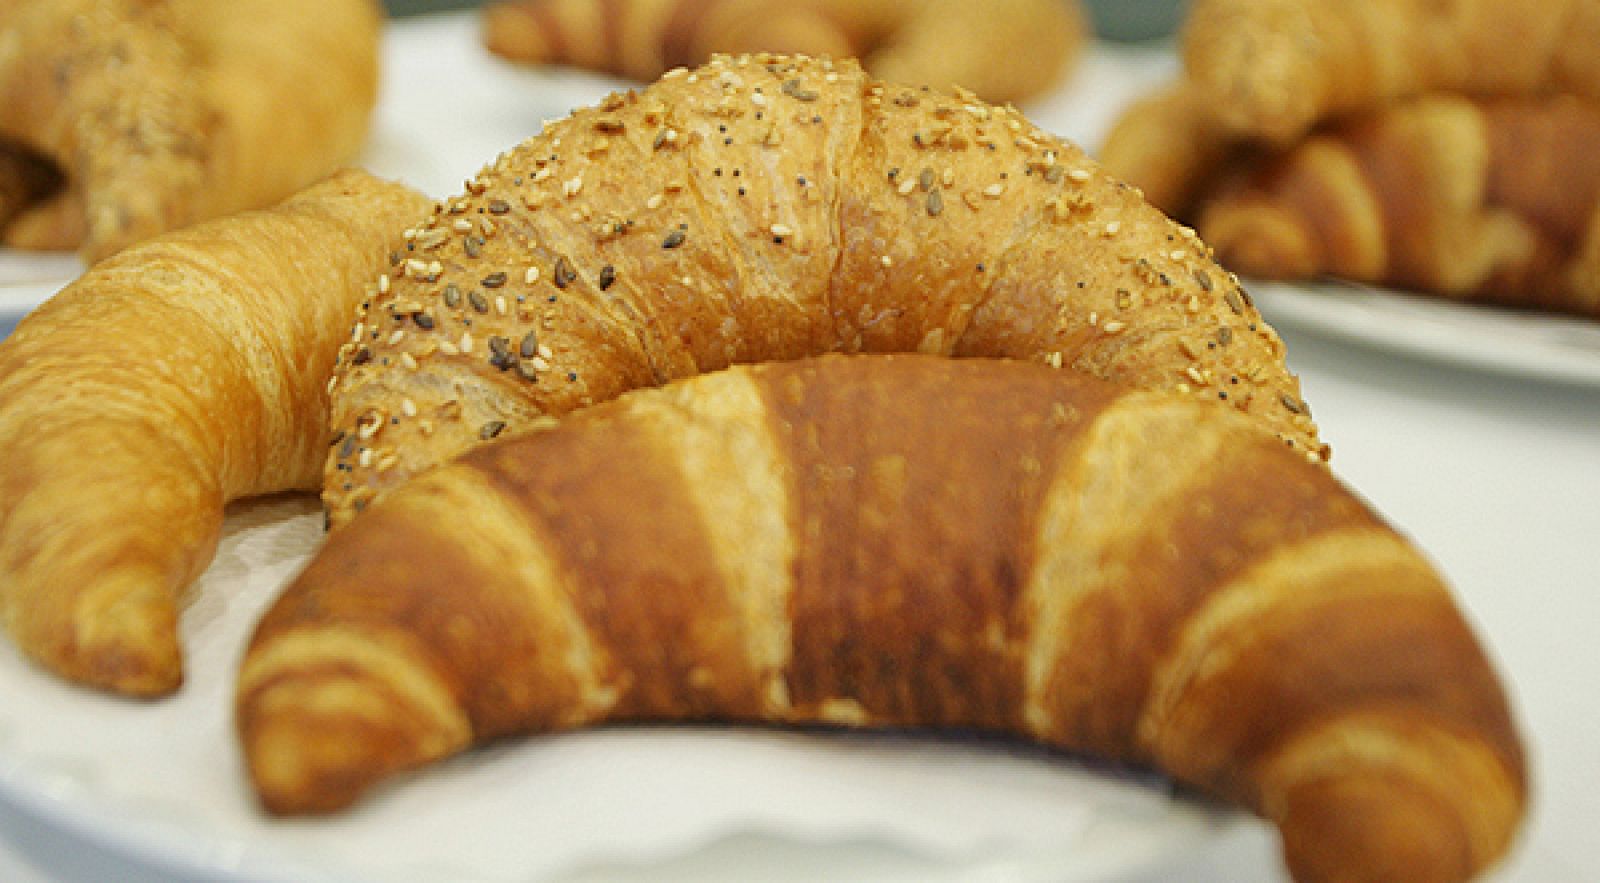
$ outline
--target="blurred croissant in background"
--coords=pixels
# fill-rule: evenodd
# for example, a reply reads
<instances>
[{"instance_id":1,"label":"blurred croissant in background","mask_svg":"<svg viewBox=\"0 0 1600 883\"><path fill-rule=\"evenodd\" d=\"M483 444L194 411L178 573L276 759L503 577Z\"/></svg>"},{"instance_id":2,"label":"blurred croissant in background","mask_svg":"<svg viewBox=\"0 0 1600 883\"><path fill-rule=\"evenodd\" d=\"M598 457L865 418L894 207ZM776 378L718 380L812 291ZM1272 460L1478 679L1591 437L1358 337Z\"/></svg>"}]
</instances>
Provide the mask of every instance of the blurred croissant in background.
<instances>
[{"instance_id":1,"label":"blurred croissant in background","mask_svg":"<svg viewBox=\"0 0 1600 883\"><path fill-rule=\"evenodd\" d=\"M0 3L0 242L13 247L38 250L81 250L86 260L95 261L136 242L203 220L274 203L352 160L366 137L378 81L378 45L383 13L375 0L5 0Z\"/></svg>"},{"instance_id":2,"label":"blurred croissant in background","mask_svg":"<svg viewBox=\"0 0 1600 883\"><path fill-rule=\"evenodd\" d=\"M1184 69L1179 80L1130 107L1103 145L1101 158L1111 172L1139 186L1157 206L1192 223L1230 269L1256 277L1299 280L1327 276L1475 300L1600 317L1600 113L1600 66L1592 49L1600 38L1600 0L1353 0L1335 5L1302 0L1199 0L1192 7L1182 38Z\"/></svg>"},{"instance_id":3,"label":"blurred croissant in background","mask_svg":"<svg viewBox=\"0 0 1600 883\"><path fill-rule=\"evenodd\" d=\"M652 80L672 67L700 65L714 53L773 52L859 58L873 75L890 81L944 88L961 85L989 102L1022 101L1055 88L1076 61L1087 35L1085 18L1076 0L826 0L499 0L484 9L484 40L492 52L515 61L537 64L568 64L643 81Z\"/></svg>"}]
</instances>

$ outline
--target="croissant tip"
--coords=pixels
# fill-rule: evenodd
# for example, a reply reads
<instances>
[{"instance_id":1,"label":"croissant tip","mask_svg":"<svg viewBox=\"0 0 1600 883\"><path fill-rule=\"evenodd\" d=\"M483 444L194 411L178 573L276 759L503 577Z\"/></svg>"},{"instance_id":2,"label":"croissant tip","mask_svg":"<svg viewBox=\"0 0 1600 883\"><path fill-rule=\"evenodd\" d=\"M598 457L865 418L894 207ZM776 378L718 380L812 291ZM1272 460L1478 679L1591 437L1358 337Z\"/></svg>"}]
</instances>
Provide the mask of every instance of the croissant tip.
<instances>
[{"instance_id":1,"label":"croissant tip","mask_svg":"<svg viewBox=\"0 0 1600 883\"><path fill-rule=\"evenodd\" d=\"M260 805L270 814L282 816L328 814L350 807L375 783L399 771L423 764L458 750L465 738L447 739L408 710L386 686L367 679L318 668L283 673L240 695L236 715L250 774Z\"/></svg>"},{"instance_id":2,"label":"croissant tip","mask_svg":"<svg viewBox=\"0 0 1600 883\"><path fill-rule=\"evenodd\" d=\"M1285 860L1296 881L1328 881L1349 879L1466 881L1499 860L1508 847L1516 813L1511 814L1509 824L1485 824L1468 810L1453 805L1421 783L1401 777L1336 777L1306 784L1290 796L1287 815L1280 820ZM1354 878L1351 869L1362 869Z\"/></svg>"},{"instance_id":3,"label":"croissant tip","mask_svg":"<svg viewBox=\"0 0 1600 883\"><path fill-rule=\"evenodd\" d=\"M158 698L176 692L183 680L182 657L177 631L177 608L174 600L161 583L133 573L107 578L95 592L86 593L85 603L80 606L72 622L73 640L64 646L62 660L51 660L65 675L86 684L136 698Z\"/></svg>"}]
</instances>

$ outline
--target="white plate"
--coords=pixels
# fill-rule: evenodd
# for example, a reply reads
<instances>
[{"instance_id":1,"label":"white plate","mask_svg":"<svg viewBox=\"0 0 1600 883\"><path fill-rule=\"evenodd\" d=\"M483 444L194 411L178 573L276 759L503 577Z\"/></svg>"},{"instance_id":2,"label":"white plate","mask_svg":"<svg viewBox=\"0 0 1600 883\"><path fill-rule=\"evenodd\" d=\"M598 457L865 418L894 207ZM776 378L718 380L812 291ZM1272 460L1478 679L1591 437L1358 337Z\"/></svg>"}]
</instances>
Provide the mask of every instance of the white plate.
<instances>
[{"instance_id":1,"label":"white plate","mask_svg":"<svg viewBox=\"0 0 1600 883\"><path fill-rule=\"evenodd\" d=\"M321 540L320 513L312 499L278 498L235 507L215 564L203 578L183 622L189 677L179 696L156 703L132 703L67 686L27 664L7 642L0 652L0 798L61 828L158 870L233 880L536 881L548 880L809 879L870 876L873 880L1089 880L1148 869L1192 853L1239 823L1240 815L1174 794L1156 779L1084 767L1065 758L1004 742L708 728L627 728L512 741L440 765L383 790L348 814L317 820L276 821L257 811L234 741L230 699L238 656L260 613Z\"/></svg>"},{"instance_id":2,"label":"white plate","mask_svg":"<svg viewBox=\"0 0 1600 883\"><path fill-rule=\"evenodd\" d=\"M1265 317L1278 326L1303 328L1355 343L1464 366L1560 382L1600 386L1600 321L1449 301L1445 299L1335 281L1305 284L1252 281L1247 285Z\"/></svg>"}]
</instances>

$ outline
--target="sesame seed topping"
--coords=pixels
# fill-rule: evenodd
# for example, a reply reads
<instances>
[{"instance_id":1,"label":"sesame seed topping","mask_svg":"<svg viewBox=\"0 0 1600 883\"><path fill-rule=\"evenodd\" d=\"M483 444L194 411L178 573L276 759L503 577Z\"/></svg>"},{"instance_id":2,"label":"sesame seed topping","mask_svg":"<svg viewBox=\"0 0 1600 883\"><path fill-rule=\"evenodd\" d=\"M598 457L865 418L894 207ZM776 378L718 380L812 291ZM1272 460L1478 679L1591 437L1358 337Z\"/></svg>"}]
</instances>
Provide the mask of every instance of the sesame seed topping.
<instances>
[{"instance_id":1,"label":"sesame seed topping","mask_svg":"<svg viewBox=\"0 0 1600 883\"><path fill-rule=\"evenodd\" d=\"M481 284L486 288L495 289L504 286L508 280L508 273L501 271L490 274L481 280Z\"/></svg>"},{"instance_id":2,"label":"sesame seed topping","mask_svg":"<svg viewBox=\"0 0 1600 883\"><path fill-rule=\"evenodd\" d=\"M682 245L686 239L686 234L684 230L679 229L669 232L662 242L662 249L674 249Z\"/></svg>"},{"instance_id":3,"label":"sesame seed topping","mask_svg":"<svg viewBox=\"0 0 1600 883\"><path fill-rule=\"evenodd\" d=\"M937 216L941 214L943 210L943 198L940 190L933 190L928 193L926 204L927 213L931 216Z\"/></svg>"},{"instance_id":4,"label":"sesame seed topping","mask_svg":"<svg viewBox=\"0 0 1600 883\"><path fill-rule=\"evenodd\" d=\"M603 266L599 274L598 280L599 288L603 291L608 290L614 283L617 277L617 273L613 265L608 264Z\"/></svg>"},{"instance_id":5,"label":"sesame seed topping","mask_svg":"<svg viewBox=\"0 0 1600 883\"><path fill-rule=\"evenodd\" d=\"M577 279L577 273L567 256L562 256L557 259L554 269L552 281L558 289L564 289Z\"/></svg>"},{"instance_id":6,"label":"sesame seed topping","mask_svg":"<svg viewBox=\"0 0 1600 883\"><path fill-rule=\"evenodd\" d=\"M496 421L485 422L480 429L479 434L480 439L485 441L490 440L498 436L506 429L506 422L496 420Z\"/></svg>"}]
</instances>

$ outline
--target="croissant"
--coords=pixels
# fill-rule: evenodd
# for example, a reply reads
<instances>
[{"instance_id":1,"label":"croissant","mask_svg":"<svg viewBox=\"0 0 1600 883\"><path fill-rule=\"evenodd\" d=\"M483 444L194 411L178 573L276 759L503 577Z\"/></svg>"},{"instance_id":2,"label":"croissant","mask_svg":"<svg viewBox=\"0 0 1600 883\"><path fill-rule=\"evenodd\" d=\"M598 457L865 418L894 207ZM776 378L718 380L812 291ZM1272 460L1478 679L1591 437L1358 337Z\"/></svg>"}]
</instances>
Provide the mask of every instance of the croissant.
<instances>
[{"instance_id":1,"label":"croissant","mask_svg":"<svg viewBox=\"0 0 1600 883\"><path fill-rule=\"evenodd\" d=\"M969 93L894 86L868 79L854 62L743 55L672 75L639 93L615 94L504 154L409 235L407 258L379 286L338 359L333 385L334 444L325 472L324 501L336 527L390 488L488 438L634 389L743 362L787 359L831 351L1022 357L1227 403L1258 418L1261 426L1312 459L1327 456L1276 337L1237 282L1210 260L1206 246L1097 168L1079 149L1038 130L1013 110L982 105Z\"/></svg>"},{"instance_id":2,"label":"croissant","mask_svg":"<svg viewBox=\"0 0 1600 883\"><path fill-rule=\"evenodd\" d=\"M1186 74L1219 122L1234 133L1290 142L1322 119L1429 92L1450 91L1490 95L1526 95L1560 90L1600 100L1600 57L1592 50L1600 39L1600 0L1197 0L1191 5L1181 41Z\"/></svg>"},{"instance_id":3,"label":"croissant","mask_svg":"<svg viewBox=\"0 0 1600 883\"><path fill-rule=\"evenodd\" d=\"M958 84L993 102L1021 101L1052 89L1076 61L1088 32L1077 0L991 0L980 5L960 0L501 0L484 8L483 23L485 45L500 56L524 63L567 63L647 82L673 67L703 64L715 53L767 52L862 58L868 70L886 80L946 87Z\"/></svg>"},{"instance_id":4,"label":"croissant","mask_svg":"<svg viewBox=\"0 0 1600 883\"><path fill-rule=\"evenodd\" d=\"M1249 148L1221 127L1186 80L1180 79L1129 104L1114 121L1096 157L1110 175L1138 187L1150 203L1173 217L1185 217L1193 201L1209 179L1238 154Z\"/></svg>"},{"instance_id":5,"label":"croissant","mask_svg":"<svg viewBox=\"0 0 1600 883\"><path fill-rule=\"evenodd\" d=\"M1281 827L1289 866L1298 880L1462 880L1495 861L1513 836L1526 798L1522 751L1498 680L1443 584L1423 556L1331 477L1226 408L1167 393L1143 392L1035 364L909 356L846 356L733 368L587 409L550 428L479 448L397 490L332 538L258 623L239 673L236 721L260 801L277 814L337 811L389 776L500 737L626 721L723 720L996 731L1159 769L1212 795L1250 807Z\"/></svg>"},{"instance_id":6,"label":"croissant","mask_svg":"<svg viewBox=\"0 0 1600 883\"><path fill-rule=\"evenodd\" d=\"M364 287L401 243L397 231L427 210L428 200L401 186L350 171L318 185L274 209L218 220L155 238L105 260L24 319L0 347L0 501L0 617L25 654L70 679L133 695L157 695L176 689L181 678L176 622L181 592L211 561L227 500L316 484L328 440L326 383L335 353Z\"/></svg>"},{"instance_id":7,"label":"croissant","mask_svg":"<svg viewBox=\"0 0 1600 883\"><path fill-rule=\"evenodd\" d=\"M1600 317L1600 123L1600 105L1571 96L1476 101L1454 96L1431 96L1341 123L1277 156L1251 165L1246 173L1221 177L1198 211L1199 229L1228 267L1251 276L1299 279L1323 274L1447 295Z\"/></svg>"},{"instance_id":8,"label":"croissant","mask_svg":"<svg viewBox=\"0 0 1600 883\"><path fill-rule=\"evenodd\" d=\"M10 0L0 12L6 50L0 53L0 136L23 144L57 164L68 184L57 196L23 212L5 232L5 243L21 247L80 247L94 261L133 243L196 221L271 204L326 175L353 157L364 140L376 93L380 10L373 0Z\"/></svg>"}]
</instances>

